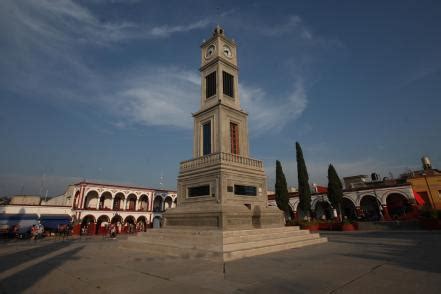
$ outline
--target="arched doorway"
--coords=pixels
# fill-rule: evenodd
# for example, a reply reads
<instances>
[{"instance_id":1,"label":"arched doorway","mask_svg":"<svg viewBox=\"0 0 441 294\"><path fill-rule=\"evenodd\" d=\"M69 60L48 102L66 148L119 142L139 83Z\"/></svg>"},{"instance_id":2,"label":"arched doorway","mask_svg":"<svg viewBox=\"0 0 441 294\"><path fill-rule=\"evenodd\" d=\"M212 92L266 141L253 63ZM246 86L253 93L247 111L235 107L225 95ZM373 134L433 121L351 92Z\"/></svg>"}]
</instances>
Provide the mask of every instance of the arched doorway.
<instances>
[{"instance_id":1,"label":"arched doorway","mask_svg":"<svg viewBox=\"0 0 441 294\"><path fill-rule=\"evenodd\" d=\"M357 219L356 208L353 202L349 199L345 197L342 198L341 207L344 219L345 217L348 219L353 220Z\"/></svg>"},{"instance_id":2,"label":"arched doorway","mask_svg":"<svg viewBox=\"0 0 441 294\"><path fill-rule=\"evenodd\" d=\"M161 218L158 216L157 216L153 218L153 228L156 229L161 228Z\"/></svg>"},{"instance_id":3,"label":"arched doorway","mask_svg":"<svg viewBox=\"0 0 441 294\"><path fill-rule=\"evenodd\" d=\"M406 214L411 213L412 209L412 208L409 202L405 196L399 193L393 193L388 195L386 199L387 207L390 216L394 219L398 219L406 216Z\"/></svg>"},{"instance_id":4,"label":"arched doorway","mask_svg":"<svg viewBox=\"0 0 441 294\"><path fill-rule=\"evenodd\" d=\"M170 208L172 208L173 201L171 197L166 197L164 203L164 211Z\"/></svg>"},{"instance_id":5,"label":"arched doorway","mask_svg":"<svg viewBox=\"0 0 441 294\"><path fill-rule=\"evenodd\" d=\"M92 215L85 215L87 216L83 217L81 224L81 234L84 235L91 235L95 234L95 217Z\"/></svg>"},{"instance_id":6,"label":"arched doorway","mask_svg":"<svg viewBox=\"0 0 441 294\"><path fill-rule=\"evenodd\" d=\"M325 201L318 201L315 206L315 213L316 219L325 219L329 220L332 219L333 214L332 213L332 208L329 202Z\"/></svg>"},{"instance_id":7,"label":"arched doorway","mask_svg":"<svg viewBox=\"0 0 441 294\"><path fill-rule=\"evenodd\" d=\"M97 208L98 200L98 192L94 191L89 191L86 195L84 204L84 208L87 209L95 209Z\"/></svg>"},{"instance_id":8,"label":"arched doorway","mask_svg":"<svg viewBox=\"0 0 441 294\"><path fill-rule=\"evenodd\" d=\"M110 192L106 191L101 195L100 200L99 209L102 210L110 210L112 205L112 195Z\"/></svg>"},{"instance_id":9,"label":"arched doorway","mask_svg":"<svg viewBox=\"0 0 441 294\"><path fill-rule=\"evenodd\" d=\"M363 213L364 217L365 220L370 221L377 221L381 219L380 209L379 207L380 203L379 202L375 197L370 195L366 195L365 197L364 195L360 202L360 207Z\"/></svg>"},{"instance_id":10,"label":"arched doorway","mask_svg":"<svg viewBox=\"0 0 441 294\"><path fill-rule=\"evenodd\" d=\"M121 216L117 214L116 215L112 217L111 222L111 224L116 226L116 229L117 233L121 233L123 224L123 220Z\"/></svg>"},{"instance_id":11,"label":"arched doorway","mask_svg":"<svg viewBox=\"0 0 441 294\"><path fill-rule=\"evenodd\" d=\"M136 209L136 202L137 198L135 194L129 194L126 201L126 205L125 209L129 211L135 211Z\"/></svg>"},{"instance_id":12,"label":"arched doorway","mask_svg":"<svg viewBox=\"0 0 441 294\"><path fill-rule=\"evenodd\" d=\"M160 196L156 196L154 200L153 207L153 211L156 212L161 212L163 209L162 204L163 206L162 197Z\"/></svg>"},{"instance_id":13,"label":"arched doorway","mask_svg":"<svg viewBox=\"0 0 441 294\"><path fill-rule=\"evenodd\" d=\"M146 195L141 195L139 201L139 210L142 211L148 211L148 196Z\"/></svg>"},{"instance_id":14,"label":"arched doorway","mask_svg":"<svg viewBox=\"0 0 441 294\"><path fill-rule=\"evenodd\" d=\"M124 221L124 231L127 233L135 233L136 224L135 219L134 217L130 215L131 216L127 216Z\"/></svg>"},{"instance_id":15,"label":"arched doorway","mask_svg":"<svg viewBox=\"0 0 441 294\"><path fill-rule=\"evenodd\" d=\"M97 220L96 231L97 234L105 235L107 232L107 228L110 222L109 217L105 215L101 215Z\"/></svg>"},{"instance_id":16,"label":"arched doorway","mask_svg":"<svg viewBox=\"0 0 441 294\"><path fill-rule=\"evenodd\" d=\"M145 216L142 216L138 217L136 226L136 230L139 232L145 232L147 228L147 223L146 218Z\"/></svg>"},{"instance_id":17,"label":"arched doorway","mask_svg":"<svg viewBox=\"0 0 441 294\"><path fill-rule=\"evenodd\" d=\"M115 196L113 203L113 210L122 210L123 208L123 201L125 198L124 194L122 193L117 193Z\"/></svg>"}]
</instances>

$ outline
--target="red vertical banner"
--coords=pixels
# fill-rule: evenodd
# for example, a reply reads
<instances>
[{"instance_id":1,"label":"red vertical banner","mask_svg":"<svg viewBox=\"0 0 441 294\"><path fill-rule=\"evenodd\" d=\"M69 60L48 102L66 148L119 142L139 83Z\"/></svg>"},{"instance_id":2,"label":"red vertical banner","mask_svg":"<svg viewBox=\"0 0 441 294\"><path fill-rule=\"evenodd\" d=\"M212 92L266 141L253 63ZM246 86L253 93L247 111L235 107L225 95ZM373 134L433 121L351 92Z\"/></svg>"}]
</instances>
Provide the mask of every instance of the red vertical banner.
<instances>
[{"instance_id":1,"label":"red vertical banner","mask_svg":"<svg viewBox=\"0 0 441 294\"><path fill-rule=\"evenodd\" d=\"M239 134L238 125L234 123L230 122L230 152L233 154L238 154L240 153L239 146Z\"/></svg>"}]
</instances>

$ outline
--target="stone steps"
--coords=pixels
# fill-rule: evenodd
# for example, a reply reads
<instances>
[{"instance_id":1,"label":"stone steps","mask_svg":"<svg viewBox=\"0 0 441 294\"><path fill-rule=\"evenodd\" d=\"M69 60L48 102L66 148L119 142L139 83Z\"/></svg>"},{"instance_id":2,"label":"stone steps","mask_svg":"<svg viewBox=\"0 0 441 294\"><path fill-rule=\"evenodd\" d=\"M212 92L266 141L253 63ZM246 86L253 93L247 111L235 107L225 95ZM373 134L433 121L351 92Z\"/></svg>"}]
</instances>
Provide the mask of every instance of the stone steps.
<instances>
[{"instance_id":1,"label":"stone steps","mask_svg":"<svg viewBox=\"0 0 441 294\"><path fill-rule=\"evenodd\" d=\"M224 244L228 244L240 242L252 242L270 239L276 239L280 238L289 237L301 236L309 234L308 230L291 230L289 231L277 231L273 233L261 234L254 234L244 235L230 236L224 237Z\"/></svg>"},{"instance_id":2,"label":"stone steps","mask_svg":"<svg viewBox=\"0 0 441 294\"><path fill-rule=\"evenodd\" d=\"M236 236L253 235L269 234L281 232L285 232L300 231L299 227L297 226L288 226L290 227L285 227L267 228L251 229L245 230L225 231L223 233L224 237Z\"/></svg>"},{"instance_id":3,"label":"stone steps","mask_svg":"<svg viewBox=\"0 0 441 294\"><path fill-rule=\"evenodd\" d=\"M327 238L321 238L319 234L312 234L307 230L301 230L297 227L283 227L279 228L268 228L262 229L229 231L211 230L202 231L186 229L163 229L151 230L136 237L131 237L126 241L120 241L121 247L145 251L154 254L163 255L178 256L186 258L199 257L207 258L216 257L222 257L225 261L284 250L315 244L326 242Z\"/></svg>"},{"instance_id":4,"label":"stone steps","mask_svg":"<svg viewBox=\"0 0 441 294\"><path fill-rule=\"evenodd\" d=\"M205 230L201 229L197 231L191 228L186 228L174 229L168 228L154 229L150 229L143 233L139 233L139 236L148 235L167 235L171 234L176 235L190 235L207 236L211 236L215 233L221 233L224 237L237 236L249 235L262 234L266 234L278 232L296 231L300 230L298 226L292 226L288 227L267 228L253 229L240 230L228 231L222 231L208 230L210 229Z\"/></svg>"},{"instance_id":5,"label":"stone steps","mask_svg":"<svg viewBox=\"0 0 441 294\"><path fill-rule=\"evenodd\" d=\"M223 253L223 261L231 261L237 259L259 255L282 251L312 245L319 244L327 242L327 238L319 237L321 238L316 238L310 239L294 242L284 243L275 245L256 248L249 248L249 249L226 252Z\"/></svg>"},{"instance_id":6,"label":"stone steps","mask_svg":"<svg viewBox=\"0 0 441 294\"><path fill-rule=\"evenodd\" d=\"M252 248L257 248L270 246L287 243L307 240L311 239L315 239L319 238L319 234L302 234L304 235L286 236L275 238L268 238L257 241L238 242L224 245L224 251L231 251L242 250Z\"/></svg>"},{"instance_id":7,"label":"stone steps","mask_svg":"<svg viewBox=\"0 0 441 294\"><path fill-rule=\"evenodd\" d=\"M226 248L233 248L238 247L242 249L246 247L272 245L275 243L282 243L286 241L295 241L296 239L301 240L314 237L306 230L275 230L275 232L268 232L266 229L259 234L245 229L242 234L234 234L222 237L222 232L215 231L211 234L193 234L189 232L177 235L170 231L168 233L158 232L161 230L155 230L159 233L150 233L136 237L131 237L131 240L136 243L141 243L145 242L158 245L165 244L173 244L179 237L179 246L182 247L192 249L198 248L203 249L213 249L220 246L221 243ZM194 242L196 238L198 242Z\"/></svg>"}]
</instances>

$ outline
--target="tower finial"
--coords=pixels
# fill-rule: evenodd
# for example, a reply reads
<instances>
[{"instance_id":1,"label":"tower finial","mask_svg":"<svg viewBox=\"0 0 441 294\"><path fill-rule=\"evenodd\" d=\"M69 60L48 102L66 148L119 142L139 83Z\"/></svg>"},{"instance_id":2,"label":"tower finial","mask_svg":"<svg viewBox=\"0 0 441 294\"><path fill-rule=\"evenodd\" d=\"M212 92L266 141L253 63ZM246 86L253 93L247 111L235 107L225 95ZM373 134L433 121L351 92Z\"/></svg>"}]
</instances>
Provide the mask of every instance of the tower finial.
<instances>
[{"instance_id":1,"label":"tower finial","mask_svg":"<svg viewBox=\"0 0 441 294\"><path fill-rule=\"evenodd\" d=\"M214 30L213 36L214 34L214 36L219 35L224 35L224 30L221 28L219 24L217 24L215 29Z\"/></svg>"}]
</instances>

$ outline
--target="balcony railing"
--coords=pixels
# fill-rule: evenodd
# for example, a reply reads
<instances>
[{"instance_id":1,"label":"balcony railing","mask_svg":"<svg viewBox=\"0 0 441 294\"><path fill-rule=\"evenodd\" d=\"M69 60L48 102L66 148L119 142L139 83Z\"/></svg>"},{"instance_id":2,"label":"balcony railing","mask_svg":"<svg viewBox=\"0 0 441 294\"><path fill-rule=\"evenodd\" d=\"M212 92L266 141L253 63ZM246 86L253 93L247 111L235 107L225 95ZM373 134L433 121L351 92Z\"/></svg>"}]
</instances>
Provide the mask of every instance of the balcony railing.
<instances>
[{"instance_id":1,"label":"balcony railing","mask_svg":"<svg viewBox=\"0 0 441 294\"><path fill-rule=\"evenodd\" d=\"M220 163L233 164L240 165L257 169L263 169L263 163L262 161L234 154L229 153L219 152L220 153L215 153L207 155L193 159L181 162L180 167L181 171L183 170L196 168L207 167L216 164Z\"/></svg>"},{"instance_id":2,"label":"balcony railing","mask_svg":"<svg viewBox=\"0 0 441 294\"><path fill-rule=\"evenodd\" d=\"M136 212L149 212L149 210L145 208L136 209L126 208L128 209L118 208L108 208L106 207L102 208L90 207L86 207L82 208L74 207L74 209L88 210L93 211L117 211Z\"/></svg>"}]
</instances>

